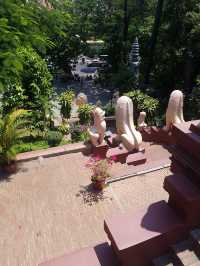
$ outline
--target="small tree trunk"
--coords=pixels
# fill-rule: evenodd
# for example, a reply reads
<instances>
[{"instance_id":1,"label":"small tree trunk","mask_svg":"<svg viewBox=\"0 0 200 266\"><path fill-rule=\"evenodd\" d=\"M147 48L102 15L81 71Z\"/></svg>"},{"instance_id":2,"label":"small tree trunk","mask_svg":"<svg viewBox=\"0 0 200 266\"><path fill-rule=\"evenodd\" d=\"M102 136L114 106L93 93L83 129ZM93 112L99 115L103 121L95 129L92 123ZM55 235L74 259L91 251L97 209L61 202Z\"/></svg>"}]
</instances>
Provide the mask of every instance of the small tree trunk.
<instances>
[{"instance_id":1,"label":"small tree trunk","mask_svg":"<svg viewBox=\"0 0 200 266\"><path fill-rule=\"evenodd\" d=\"M128 31L128 0L124 0L124 24L123 35L123 39L125 43L127 41Z\"/></svg>"},{"instance_id":2,"label":"small tree trunk","mask_svg":"<svg viewBox=\"0 0 200 266\"><path fill-rule=\"evenodd\" d=\"M184 90L189 93L191 92L192 88L192 84L193 68L193 64L192 55L189 51L186 56L185 67L184 84Z\"/></svg>"},{"instance_id":3,"label":"small tree trunk","mask_svg":"<svg viewBox=\"0 0 200 266\"><path fill-rule=\"evenodd\" d=\"M162 12L163 10L164 0L158 0L156 12L155 17L154 25L150 42L149 49L149 58L146 71L145 78L145 84L146 86L149 82L149 79L151 71L153 65L153 61L157 39L161 22Z\"/></svg>"},{"instance_id":4,"label":"small tree trunk","mask_svg":"<svg viewBox=\"0 0 200 266\"><path fill-rule=\"evenodd\" d=\"M128 0L124 0L124 17L123 21L124 19L123 24L123 44L124 42L123 49L123 55L124 59L123 57L125 63L127 63L127 46L128 30Z\"/></svg>"}]
</instances>

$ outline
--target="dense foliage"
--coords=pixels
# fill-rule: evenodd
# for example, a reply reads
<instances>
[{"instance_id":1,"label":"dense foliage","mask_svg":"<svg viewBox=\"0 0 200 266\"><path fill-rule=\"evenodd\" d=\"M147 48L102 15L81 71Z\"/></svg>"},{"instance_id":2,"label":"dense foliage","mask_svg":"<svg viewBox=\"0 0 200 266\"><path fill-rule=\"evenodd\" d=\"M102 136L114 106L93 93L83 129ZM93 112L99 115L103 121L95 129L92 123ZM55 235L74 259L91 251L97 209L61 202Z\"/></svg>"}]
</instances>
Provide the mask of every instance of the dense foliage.
<instances>
[{"instance_id":1,"label":"dense foliage","mask_svg":"<svg viewBox=\"0 0 200 266\"><path fill-rule=\"evenodd\" d=\"M199 55L200 43L200 4L198 0L182 0L178 1L170 0L152 0L148 1L138 0L133 1L129 0L117 0L113 1L101 0L77 0L75 3L76 11L79 15L81 36L101 38L105 41L106 52L109 56L109 62L112 67L110 76L106 70L105 77L111 82L113 86L125 91L133 85L133 81L128 73L127 68L128 54L135 37L139 37L141 62L140 69L140 78L139 87L143 90L151 88L151 94L157 97L163 103L165 107L171 91L176 88L183 90L186 95L190 94L197 84L197 78L200 73L200 59Z\"/></svg>"},{"instance_id":2,"label":"dense foliage","mask_svg":"<svg viewBox=\"0 0 200 266\"><path fill-rule=\"evenodd\" d=\"M170 92L174 89L181 89L185 96L185 112L187 119L194 119L200 116L199 106L200 92L199 82L200 72L200 5L199 0L151 0L147 1L141 0L49 0L46 6L41 5L39 0L7 0L0 2L0 92L2 113L6 116L11 112L21 109L30 110L32 125L32 138L36 128L39 132L36 137L41 137L39 145L45 140L45 145L49 145L46 139L50 130L56 130L52 124L52 113L53 107L52 102L54 94L52 82L57 73L63 73L66 79L71 78L71 65L81 53L87 55L88 49L87 40L103 40L105 44L102 51L106 57L108 62L107 67L99 71L100 75L97 81L111 90L119 89L120 95L129 92L130 88L136 88L128 94L133 99L136 117L140 111L146 111L150 120L154 117L159 104L159 115L157 119L161 122L168 101ZM134 38L138 37L140 45L140 74L137 83L129 66L129 55ZM72 100L74 96L71 92L62 94L59 100L61 108L62 118L70 118ZM80 123L86 124L90 122L90 105L79 108ZM75 129L71 135L76 139L87 139L85 131ZM57 129L65 135L69 132L69 124L63 124ZM105 108L109 114L113 114L114 106L110 104Z\"/></svg>"},{"instance_id":3,"label":"dense foliage","mask_svg":"<svg viewBox=\"0 0 200 266\"><path fill-rule=\"evenodd\" d=\"M134 108L134 117L136 120L139 116L139 113L144 111L145 112L147 113L147 120L150 121L151 121L154 116L155 118L155 113L158 108L159 104L158 100L153 98L148 95L144 93L139 90L131 90L130 92L126 93L126 96L130 97L132 99Z\"/></svg>"}]
</instances>

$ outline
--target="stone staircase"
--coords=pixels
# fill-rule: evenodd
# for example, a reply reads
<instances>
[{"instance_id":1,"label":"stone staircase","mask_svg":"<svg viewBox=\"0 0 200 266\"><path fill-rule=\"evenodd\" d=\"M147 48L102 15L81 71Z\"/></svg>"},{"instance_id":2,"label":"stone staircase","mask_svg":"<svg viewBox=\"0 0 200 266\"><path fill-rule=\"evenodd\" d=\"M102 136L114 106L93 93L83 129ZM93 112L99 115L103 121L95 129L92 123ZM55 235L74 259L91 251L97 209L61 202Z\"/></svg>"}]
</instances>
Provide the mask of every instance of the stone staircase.
<instances>
[{"instance_id":1,"label":"stone staircase","mask_svg":"<svg viewBox=\"0 0 200 266\"><path fill-rule=\"evenodd\" d=\"M171 249L169 253L163 256L156 258L152 261L153 266L200 266L200 256L199 258L200 252L200 229L195 229L190 232L190 234L189 238L183 241L179 242L174 245L171 246Z\"/></svg>"}]
</instances>

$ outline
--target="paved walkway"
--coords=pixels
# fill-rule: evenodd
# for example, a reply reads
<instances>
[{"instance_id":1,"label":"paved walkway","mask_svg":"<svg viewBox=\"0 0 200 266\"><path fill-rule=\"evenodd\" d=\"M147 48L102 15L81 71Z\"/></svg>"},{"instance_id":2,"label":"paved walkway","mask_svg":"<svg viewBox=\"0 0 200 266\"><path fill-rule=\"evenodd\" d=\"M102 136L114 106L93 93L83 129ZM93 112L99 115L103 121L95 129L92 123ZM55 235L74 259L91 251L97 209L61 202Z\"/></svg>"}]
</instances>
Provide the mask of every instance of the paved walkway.
<instances>
[{"instance_id":1,"label":"paved walkway","mask_svg":"<svg viewBox=\"0 0 200 266\"><path fill-rule=\"evenodd\" d=\"M80 153L76 153L42 160L32 161L22 164L20 171L9 180L0 182L0 211L1 215L0 222L0 265L5 266L35 266L39 263L51 258L59 256L66 252L93 245L106 240L106 235L103 229L103 221L105 217L118 211L126 211L129 209L136 209L144 207L156 201L163 199L167 200L167 194L162 188L163 179L171 172L167 169L141 176L134 177L120 182L113 183L105 189L104 193L95 195L90 190L89 170L84 166L88 159Z\"/></svg>"}]
</instances>

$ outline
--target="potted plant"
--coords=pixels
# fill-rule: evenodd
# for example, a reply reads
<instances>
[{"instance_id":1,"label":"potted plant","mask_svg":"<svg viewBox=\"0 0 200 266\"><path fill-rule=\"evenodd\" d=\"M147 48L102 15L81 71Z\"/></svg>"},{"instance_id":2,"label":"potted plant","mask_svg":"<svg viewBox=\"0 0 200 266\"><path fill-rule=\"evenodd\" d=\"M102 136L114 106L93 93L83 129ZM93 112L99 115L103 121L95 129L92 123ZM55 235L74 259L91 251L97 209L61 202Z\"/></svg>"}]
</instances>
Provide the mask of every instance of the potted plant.
<instances>
[{"instance_id":1,"label":"potted plant","mask_svg":"<svg viewBox=\"0 0 200 266\"><path fill-rule=\"evenodd\" d=\"M101 190L105 187L106 183L106 179L110 177L110 175L109 171L114 159L115 158L110 159L110 158L101 159L100 157L91 157L91 158L87 164L86 166L90 168L92 172L91 180L93 184L95 189Z\"/></svg>"},{"instance_id":2,"label":"potted plant","mask_svg":"<svg viewBox=\"0 0 200 266\"><path fill-rule=\"evenodd\" d=\"M15 145L19 140L21 138L28 135L29 130L24 126L27 122L27 121L24 116L28 114L28 111L21 109L20 110L16 110L11 113L7 114L5 117L0 119L0 164L4 170L10 174L16 172L17 168L16 161L16 152L14 148Z\"/></svg>"},{"instance_id":3,"label":"potted plant","mask_svg":"<svg viewBox=\"0 0 200 266\"><path fill-rule=\"evenodd\" d=\"M89 125L91 121L91 113L94 108L94 106L90 104L86 104L88 103L84 104L83 104L79 106L78 111L78 115L80 123L80 124L85 125Z\"/></svg>"},{"instance_id":4,"label":"potted plant","mask_svg":"<svg viewBox=\"0 0 200 266\"><path fill-rule=\"evenodd\" d=\"M69 119L71 114L72 104L73 100L75 96L74 92L71 90L69 90L64 92L60 95L59 100L59 101L61 108L61 110L60 111L64 122L65 119Z\"/></svg>"}]
</instances>

